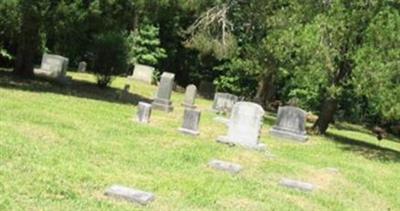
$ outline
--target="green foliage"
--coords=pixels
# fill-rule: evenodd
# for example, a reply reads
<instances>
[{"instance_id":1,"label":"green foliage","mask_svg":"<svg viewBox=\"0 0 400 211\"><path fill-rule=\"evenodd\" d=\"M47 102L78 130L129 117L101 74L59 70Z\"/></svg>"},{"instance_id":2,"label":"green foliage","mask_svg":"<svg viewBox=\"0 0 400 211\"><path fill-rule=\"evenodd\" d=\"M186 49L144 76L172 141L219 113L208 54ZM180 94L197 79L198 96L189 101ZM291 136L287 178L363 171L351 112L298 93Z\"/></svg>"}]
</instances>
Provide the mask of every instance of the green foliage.
<instances>
[{"instance_id":1,"label":"green foliage","mask_svg":"<svg viewBox=\"0 0 400 211\"><path fill-rule=\"evenodd\" d=\"M141 64L151 65L155 66L159 64L160 60L165 59L167 56L165 49L161 47L161 44L159 38L159 28L152 25L145 25L136 32L131 32L128 38L128 42L130 50L129 53L129 64L134 65L138 63Z\"/></svg>"},{"instance_id":2,"label":"green foliage","mask_svg":"<svg viewBox=\"0 0 400 211\"><path fill-rule=\"evenodd\" d=\"M114 76L127 72L128 65L127 62L128 49L124 33L116 32L107 32L96 36L94 43L93 54L94 55L93 62L93 70L96 74L97 78L97 82L100 87L105 87L109 85L112 80Z\"/></svg>"},{"instance_id":3,"label":"green foliage","mask_svg":"<svg viewBox=\"0 0 400 211\"><path fill-rule=\"evenodd\" d=\"M360 48L354 56L357 65L354 71L354 75L353 80L356 85L357 93L368 98L371 107L386 120L391 120L400 119L400 38L398 35L400 32L400 14L397 8L386 7L374 17L366 32L365 44Z\"/></svg>"},{"instance_id":4,"label":"green foliage","mask_svg":"<svg viewBox=\"0 0 400 211\"><path fill-rule=\"evenodd\" d=\"M252 60L233 59L228 62L214 69L220 72L221 76L214 81L215 84L218 91L228 92L251 98L255 93L257 85L258 74L257 74L261 67L256 62Z\"/></svg>"}]
</instances>

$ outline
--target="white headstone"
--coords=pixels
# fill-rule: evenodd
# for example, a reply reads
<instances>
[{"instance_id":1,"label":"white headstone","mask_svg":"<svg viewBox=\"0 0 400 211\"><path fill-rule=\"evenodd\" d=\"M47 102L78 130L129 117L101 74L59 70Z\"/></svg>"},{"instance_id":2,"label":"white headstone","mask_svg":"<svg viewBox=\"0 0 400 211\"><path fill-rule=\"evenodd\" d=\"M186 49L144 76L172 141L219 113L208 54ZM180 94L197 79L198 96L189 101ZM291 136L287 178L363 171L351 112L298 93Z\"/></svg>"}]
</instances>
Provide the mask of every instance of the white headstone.
<instances>
[{"instance_id":1,"label":"white headstone","mask_svg":"<svg viewBox=\"0 0 400 211\"><path fill-rule=\"evenodd\" d=\"M235 145L236 144L249 148L260 150L265 150L265 145L260 143L259 140L263 122L263 117L265 112L261 106L257 104L249 102L239 102L234 105L229 123L229 127L227 136L219 137L218 141L222 143L231 144Z\"/></svg>"},{"instance_id":2,"label":"white headstone","mask_svg":"<svg viewBox=\"0 0 400 211\"><path fill-rule=\"evenodd\" d=\"M150 121L152 106L153 105L143 102L139 102L138 106L137 117L137 121L141 123L149 123Z\"/></svg>"},{"instance_id":3,"label":"white headstone","mask_svg":"<svg viewBox=\"0 0 400 211\"><path fill-rule=\"evenodd\" d=\"M133 73L132 77L134 80L144 82L148 84L152 84L153 80L153 76L155 68L150 66L138 64L135 64L134 72Z\"/></svg>"},{"instance_id":4,"label":"white headstone","mask_svg":"<svg viewBox=\"0 0 400 211\"><path fill-rule=\"evenodd\" d=\"M38 76L57 80L58 81L63 83L67 81L66 74L67 68L68 70L69 59L58 55L44 54L42 58L41 67L40 69L34 69L34 73Z\"/></svg>"}]
</instances>

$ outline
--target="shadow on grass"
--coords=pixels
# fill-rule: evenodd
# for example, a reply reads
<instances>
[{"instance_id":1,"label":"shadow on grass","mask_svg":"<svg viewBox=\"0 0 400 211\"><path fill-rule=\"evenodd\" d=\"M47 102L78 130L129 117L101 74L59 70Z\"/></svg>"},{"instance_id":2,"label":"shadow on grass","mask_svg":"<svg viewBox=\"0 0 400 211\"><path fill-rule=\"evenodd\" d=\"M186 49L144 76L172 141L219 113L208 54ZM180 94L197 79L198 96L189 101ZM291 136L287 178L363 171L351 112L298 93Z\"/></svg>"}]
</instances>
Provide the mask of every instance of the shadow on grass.
<instances>
[{"instance_id":1,"label":"shadow on grass","mask_svg":"<svg viewBox=\"0 0 400 211\"><path fill-rule=\"evenodd\" d=\"M400 152L393 149L387 148L379 145L378 140L376 145L374 144L359 140L327 132L326 136L329 138L339 144L341 149L359 154L366 158L371 160L375 160L383 162L400 162Z\"/></svg>"},{"instance_id":2,"label":"shadow on grass","mask_svg":"<svg viewBox=\"0 0 400 211\"><path fill-rule=\"evenodd\" d=\"M0 87L7 89L11 89L18 90L34 92L45 92L77 97L114 103L127 104L137 105L139 101L149 102L150 104L151 100L140 95L124 92L120 89L112 88L108 87L103 89L99 88L96 84L85 81L75 80L71 80L71 83L67 86L62 86L56 83L50 82L46 80L39 79L31 80L23 80L16 77L9 71L0 70Z\"/></svg>"}]
</instances>

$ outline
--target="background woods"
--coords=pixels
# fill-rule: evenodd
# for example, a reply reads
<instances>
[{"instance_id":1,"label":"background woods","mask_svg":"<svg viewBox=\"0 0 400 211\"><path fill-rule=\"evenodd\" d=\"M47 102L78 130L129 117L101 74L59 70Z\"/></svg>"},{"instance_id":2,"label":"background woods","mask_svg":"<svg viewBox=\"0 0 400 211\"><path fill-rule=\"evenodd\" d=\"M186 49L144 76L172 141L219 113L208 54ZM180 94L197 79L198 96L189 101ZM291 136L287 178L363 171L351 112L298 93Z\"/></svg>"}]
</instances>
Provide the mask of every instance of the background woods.
<instances>
[{"instance_id":1,"label":"background woods","mask_svg":"<svg viewBox=\"0 0 400 211\"><path fill-rule=\"evenodd\" d=\"M0 2L0 66L13 68L16 75L32 79L34 66L39 64L43 52L63 55L70 58L70 67L77 67L80 61L88 61L88 70L97 73L100 85L106 86L114 75L129 75L135 62L155 66L158 73L166 71L175 73L178 84L182 86L192 83L198 85L203 80L213 82L219 91L227 91L258 102L267 109L277 101L285 104L294 102L300 107L316 114L320 117L314 126L315 132L325 133L329 125L337 119L374 125L391 126L400 124L400 23L400 2L388 0L353 1L335 0L330 1L234 0L195 1L179 0L93 0L9 0Z\"/></svg>"}]
</instances>

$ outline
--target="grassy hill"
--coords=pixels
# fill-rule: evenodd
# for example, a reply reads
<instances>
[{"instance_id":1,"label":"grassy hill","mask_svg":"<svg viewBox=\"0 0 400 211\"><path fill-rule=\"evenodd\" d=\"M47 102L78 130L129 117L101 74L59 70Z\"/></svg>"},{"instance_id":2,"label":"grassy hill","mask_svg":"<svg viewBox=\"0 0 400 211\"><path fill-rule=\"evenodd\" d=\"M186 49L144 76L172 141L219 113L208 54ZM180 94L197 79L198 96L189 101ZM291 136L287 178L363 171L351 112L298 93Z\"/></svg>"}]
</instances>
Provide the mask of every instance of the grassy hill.
<instances>
[{"instance_id":1,"label":"grassy hill","mask_svg":"<svg viewBox=\"0 0 400 211\"><path fill-rule=\"evenodd\" d=\"M197 103L202 112L200 137L193 138L183 135L177 131L182 121L183 109L180 105L183 100L183 94L173 93L174 112L169 114L154 111L150 125L141 125L132 121L138 100L150 100L157 88L134 82L131 92L130 100L117 98L126 80L117 78L110 89L100 90L94 84L94 77L88 74L70 73L74 80L71 87L62 87L42 81L29 82L13 79L8 72L0 71L0 210L120 210L145 209L122 201L112 200L103 195L105 189L115 183L156 193L156 200L145 208L154 210L400 210L400 142L395 139L385 139L379 144L374 136L360 126L341 124L329 130L327 137L312 137L308 143L300 144L279 140L268 135L268 130L274 122L274 116L269 114L265 122L261 140L268 146L268 152L258 152L236 147L232 148L216 143L216 138L226 132L225 126L212 120L216 115L210 112L211 102L203 99L198 99ZM319 188L310 194L279 187L278 182L283 177L298 179L316 184ZM245 169L236 176L210 169L206 164L212 159L220 159L240 163ZM338 173L330 172L326 168L338 168Z\"/></svg>"}]
</instances>

